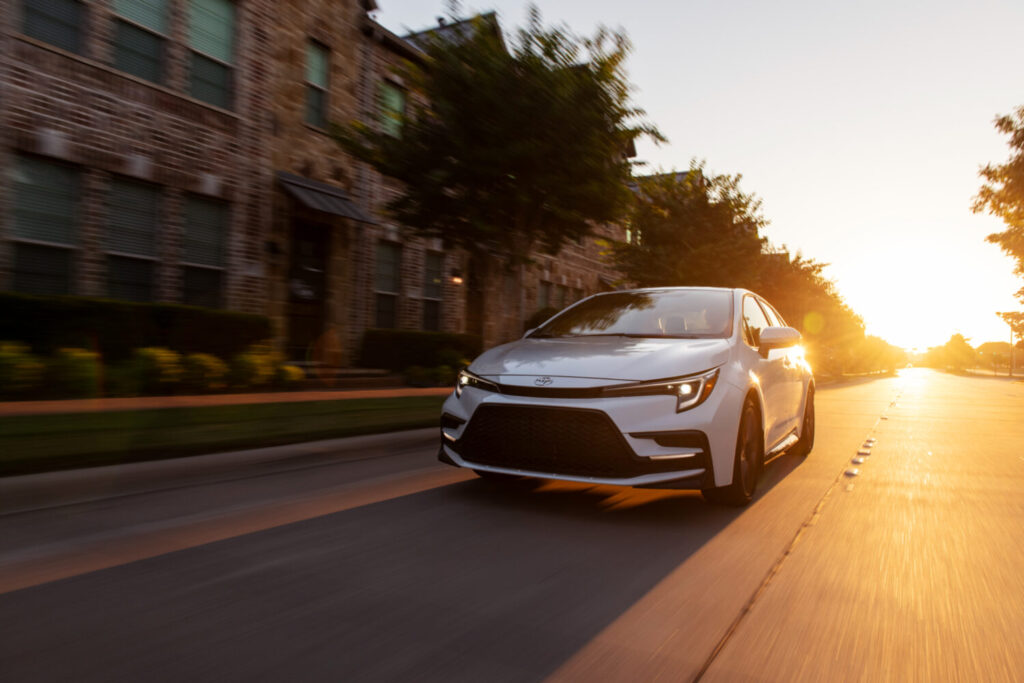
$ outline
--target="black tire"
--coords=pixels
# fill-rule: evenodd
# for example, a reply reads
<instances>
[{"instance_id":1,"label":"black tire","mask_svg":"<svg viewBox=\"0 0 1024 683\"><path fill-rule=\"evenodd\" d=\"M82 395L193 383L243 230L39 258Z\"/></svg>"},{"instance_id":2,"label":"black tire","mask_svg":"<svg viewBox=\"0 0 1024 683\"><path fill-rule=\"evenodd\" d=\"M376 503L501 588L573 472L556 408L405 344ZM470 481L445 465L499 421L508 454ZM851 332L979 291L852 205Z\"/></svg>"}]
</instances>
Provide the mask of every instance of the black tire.
<instances>
[{"instance_id":1,"label":"black tire","mask_svg":"<svg viewBox=\"0 0 1024 683\"><path fill-rule=\"evenodd\" d=\"M792 447L791 452L798 456L805 457L810 453L814 445L815 433L814 387L811 384L808 388L808 392L805 405L800 438L798 442Z\"/></svg>"},{"instance_id":2,"label":"black tire","mask_svg":"<svg viewBox=\"0 0 1024 683\"><path fill-rule=\"evenodd\" d=\"M728 486L702 490L702 494L707 501L739 507L747 505L752 499L763 467L764 457L763 436L761 432L759 412L754 402L749 399L745 402L741 415L737 438L732 481Z\"/></svg>"}]
</instances>

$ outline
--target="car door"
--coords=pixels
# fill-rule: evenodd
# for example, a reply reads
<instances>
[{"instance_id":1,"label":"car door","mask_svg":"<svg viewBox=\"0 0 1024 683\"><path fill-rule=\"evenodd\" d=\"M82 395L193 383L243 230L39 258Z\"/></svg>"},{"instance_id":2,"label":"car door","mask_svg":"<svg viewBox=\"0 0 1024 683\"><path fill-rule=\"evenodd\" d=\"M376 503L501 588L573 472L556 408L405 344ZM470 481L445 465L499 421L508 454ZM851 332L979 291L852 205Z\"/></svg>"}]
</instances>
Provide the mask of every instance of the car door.
<instances>
[{"instance_id":1,"label":"car door","mask_svg":"<svg viewBox=\"0 0 1024 683\"><path fill-rule=\"evenodd\" d=\"M804 392L804 376L803 367L797 356L802 352L800 348L795 348L779 350L785 355L784 364L787 376L787 395L786 402L788 415L793 427L803 418L801 410ZM788 325L778 312L766 300L758 299L770 323L774 326L786 327Z\"/></svg>"},{"instance_id":2,"label":"car door","mask_svg":"<svg viewBox=\"0 0 1024 683\"><path fill-rule=\"evenodd\" d=\"M772 448L786 433L786 426L789 421L788 409L789 377L784 354L777 350L770 353L766 359L759 354L760 333L763 329L770 326L770 322L754 296L744 295L742 310L744 341L751 351L752 366L760 384L764 404L763 408L765 423L766 450Z\"/></svg>"}]
</instances>

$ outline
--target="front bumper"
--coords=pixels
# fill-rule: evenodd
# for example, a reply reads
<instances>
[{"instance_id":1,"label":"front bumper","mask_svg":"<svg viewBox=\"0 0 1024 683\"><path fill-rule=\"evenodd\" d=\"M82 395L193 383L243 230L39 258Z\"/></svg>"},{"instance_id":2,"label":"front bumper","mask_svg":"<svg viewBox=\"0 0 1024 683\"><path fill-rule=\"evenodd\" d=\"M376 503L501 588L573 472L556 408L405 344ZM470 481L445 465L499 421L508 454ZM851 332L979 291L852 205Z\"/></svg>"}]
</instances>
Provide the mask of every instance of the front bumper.
<instances>
[{"instance_id":1,"label":"front bumper","mask_svg":"<svg viewBox=\"0 0 1024 683\"><path fill-rule=\"evenodd\" d=\"M692 410L676 414L673 397L661 396L590 399L547 399L510 396L474 389L464 389L460 399L452 395L446 403L442 420L439 460L456 466L499 473L598 484L660 488L701 489L715 487L715 464L712 456L714 421L721 395Z\"/></svg>"}]
</instances>

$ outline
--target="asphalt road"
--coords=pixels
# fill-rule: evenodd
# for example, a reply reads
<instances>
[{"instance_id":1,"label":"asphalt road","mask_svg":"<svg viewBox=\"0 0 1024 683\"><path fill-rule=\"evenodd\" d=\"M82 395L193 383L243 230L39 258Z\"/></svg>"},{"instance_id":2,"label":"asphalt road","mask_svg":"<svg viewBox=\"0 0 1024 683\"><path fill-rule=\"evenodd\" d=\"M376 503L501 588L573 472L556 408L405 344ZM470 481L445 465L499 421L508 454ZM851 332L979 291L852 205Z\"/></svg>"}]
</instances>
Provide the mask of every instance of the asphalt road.
<instances>
[{"instance_id":1,"label":"asphalt road","mask_svg":"<svg viewBox=\"0 0 1024 683\"><path fill-rule=\"evenodd\" d=\"M786 455L769 466L754 504L740 511L705 504L697 494L544 483L499 487L435 462L434 431L365 439L288 460L229 463L163 478L159 484L121 472L87 494L50 507L8 482L0 497L0 681L280 681L588 681L687 680L744 681L1007 681L1024 679L1024 384L995 379L956 377L915 369L900 376L825 388L818 392L818 443L807 460ZM849 463L869 435L878 442L860 466Z\"/></svg>"}]
</instances>

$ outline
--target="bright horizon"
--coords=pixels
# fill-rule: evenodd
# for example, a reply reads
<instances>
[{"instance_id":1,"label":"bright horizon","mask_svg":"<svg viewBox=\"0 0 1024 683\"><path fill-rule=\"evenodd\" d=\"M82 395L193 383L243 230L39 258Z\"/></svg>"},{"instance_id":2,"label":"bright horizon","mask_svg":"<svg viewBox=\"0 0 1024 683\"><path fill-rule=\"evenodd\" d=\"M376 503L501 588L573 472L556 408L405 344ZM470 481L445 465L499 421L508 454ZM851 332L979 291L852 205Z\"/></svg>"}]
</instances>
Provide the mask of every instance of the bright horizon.
<instances>
[{"instance_id":1,"label":"bright horizon","mask_svg":"<svg viewBox=\"0 0 1024 683\"><path fill-rule=\"evenodd\" d=\"M970 202L979 187L978 167L1008 158L1007 138L996 133L991 120L1024 103L1018 84L1024 45L1017 34L1024 23L1024 4L1004 2L957 3L945 0L928 4L926 12L907 2L871 2L840 8L815 2L760 3L750 0L733 3L615 2L608 0L548 0L538 4L546 25L564 23L580 34L590 34L598 24L624 28L635 46L626 67L635 88L633 100L670 140L659 148L645 140L638 145L638 156L652 171L688 168L691 158L705 159L711 172L743 175L742 188L762 198L769 241L831 265L825 270L849 305L864 318L868 332L908 349L939 345L959 331L976 345L989 341L1008 341L1009 330L995 312L1022 309L1012 294L1024 284L1012 274L1012 261L983 238L1004 228L1000 219L970 213ZM379 0L378 22L399 33L431 27L446 10L443 0ZM505 31L525 24L528 3L520 0L463 3L462 15L496 10Z\"/></svg>"}]
</instances>

